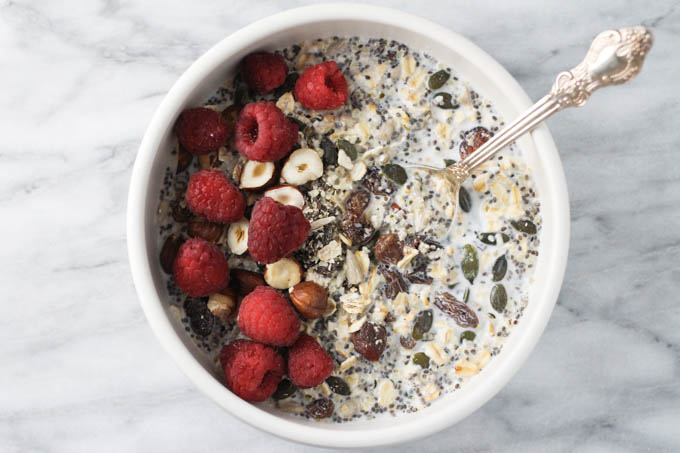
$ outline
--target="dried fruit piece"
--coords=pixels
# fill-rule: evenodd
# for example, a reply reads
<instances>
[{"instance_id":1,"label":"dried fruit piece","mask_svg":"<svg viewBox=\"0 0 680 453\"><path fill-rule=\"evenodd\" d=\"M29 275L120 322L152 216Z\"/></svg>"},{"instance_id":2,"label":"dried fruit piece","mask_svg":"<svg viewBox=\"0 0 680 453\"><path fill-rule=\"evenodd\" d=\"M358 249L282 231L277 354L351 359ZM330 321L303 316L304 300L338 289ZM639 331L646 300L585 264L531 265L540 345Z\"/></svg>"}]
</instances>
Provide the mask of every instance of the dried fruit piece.
<instances>
[{"instance_id":1,"label":"dried fruit piece","mask_svg":"<svg viewBox=\"0 0 680 453\"><path fill-rule=\"evenodd\" d=\"M272 396L273 399L278 401L289 397L293 395L297 390L297 389L292 383L289 379L282 379L278 385L276 390Z\"/></svg>"},{"instance_id":2,"label":"dried fruit piece","mask_svg":"<svg viewBox=\"0 0 680 453\"><path fill-rule=\"evenodd\" d=\"M328 303L328 293L325 288L312 281L305 281L294 286L290 292L290 297L293 304L301 315L307 319L315 319L321 317L326 310Z\"/></svg>"},{"instance_id":3,"label":"dried fruit piece","mask_svg":"<svg viewBox=\"0 0 680 453\"><path fill-rule=\"evenodd\" d=\"M492 280L498 282L496 281L501 281L504 277L507 271L507 260L505 255L501 255L495 262L492 269Z\"/></svg>"},{"instance_id":4,"label":"dried fruit piece","mask_svg":"<svg viewBox=\"0 0 680 453\"><path fill-rule=\"evenodd\" d=\"M187 224L187 234L191 237L199 237L210 242L216 242L221 237L223 230L223 225L218 223L211 222L203 218L195 217Z\"/></svg>"},{"instance_id":5,"label":"dried fruit piece","mask_svg":"<svg viewBox=\"0 0 680 453\"><path fill-rule=\"evenodd\" d=\"M408 274L406 274L406 278L412 283L419 284L431 284L434 280L427 274L428 260L419 257L423 255L419 255L415 258L415 262L413 264L413 270Z\"/></svg>"},{"instance_id":6,"label":"dried fruit piece","mask_svg":"<svg viewBox=\"0 0 680 453\"><path fill-rule=\"evenodd\" d=\"M451 73L445 70L440 70L431 75L428 81L428 89L435 90L440 88L449 80Z\"/></svg>"},{"instance_id":7,"label":"dried fruit piece","mask_svg":"<svg viewBox=\"0 0 680 453\"><path fill-rule=\"evenodd\" d=\"M536 225L529 220L525 219L524 220L512 221L510 222L513 228L521 232L531 235L536 234L537 230Z\"/></svg>"},{"instance_id":8,"label":"dried fruit piece","mask_svg":"<svg viewBox=\"0 0 680 453\"><path fill-rule=\"evenodd\" d=\"M376 195L391 195L394 191L394 187L391 182L383 177L379 169L375 167L370 167L363 178L361 179L360 183L371 192Z\"/></svg>"},{"instance_id":9,"label":"dried fruit piece","mask_svg":"<svg viewBox=\"0 0 680 453\"><path fill-rule=\"evenodd\" d=\"M334 404L331 399L325 398L320 398L313 401L305 407L307 414L311 417L317 419L321 419L329 417L333 415L334 409Z\"/></svg>"},{"instance_id":10,"label":"dried fruit piece","mask_svg":"<svg viewBox=\"0 0 680 453\"><path fill-rule=\"evenodd\" d=\"M242 298L249 294L258 286L265 286L266 284L262 274L244 269L232 269L230 275L230 279L235 290L240 298Z\"/></svg>"},{"instance_id":11,"label":"dried fruit piece","mask_svg":"<svg viewBox=\"0 0 680 453\"><path fill-rule=\"evenodd\" d=\"M187 168L188 168L191 163L193 159L193 154L190 153L185 147L178 143L177 162L176 174L183 172Z\"/></svg>"},{"instance_id":12,"label":"dried fruit piece","mask_svg":"<svg viewBox=\"0 0 680 453\"><path fill-rule=\"evenodd\" d=\"M473 328L477 327L479 321L475 313L466 305L448 293L439 293L435 296L435 300L434 304L443 312L454 319L455 322L460 326L466 328Z\"/></svg>"},{"instance_id":13,"label":"dried fruit piece","mask_svg":"<svg viewBox=\"0 0 680 453\"><path fill-rule=\"evenodd\" d=\"M209 310L207 306L207 301L195 298L187 298L184 303L184 311L186 316L189 320L189 325L192 331L198 336L205 337L211 333L214 323L214 317Z\"/></svg>"},{"instance_id":14,"label":"dried fruit piece","mask_svg":"<svg viewBox=\"0 0 680 453\"><path fill-rule=\"evenodd\" d=\"M478 273L479 267L479 263L476 249L472 245L468 244L464 248L464 256L461 265L464 277L472 284Z\"/></svg>"},{"instance_id":15,"label":"dried fruit piece","mask_svg":"<svg viewBox=\"0 0 680 453\"><path fill-rule=\"evenodd\" d=\"M479 240L485 244L494 246L498 244L496 235L499 233L485 232L487 233L479 233ZM503 243L507 243L510 239L508 235L504 233L500 233Z\"/></svg>"},{"instance_id":16,"label":"dried fruit piece","mask_svg":"<svg viewBox=\"0 0 680 453\"><path fill-rule=\"evenodd\" d=\"M385 279L386 280L385 295L388 299L393 299L401 292L407 292L409 286L400 273L392 270L387 267L383 265L379 265L378 270Z\"/></svg>"},{"instance_id":17,"label":"dried fruit piece","mask_svg":"<svg viewBox=\"0 0 680 453\"><path fill-rule=\"evenodd\" d=\"M351 339L356 350L367 359L370 361L377 361L387 346L386 337L387 336L385 327L381 325L377 325L371 322L365 322L359 330L351 334Z\"/></svg>"},{"instance_id":18,"label":"dried fruit piece","mask_svg":"<svg viewBox=\"0 0 680 453\"><path fill-rule=\"evenodd\" d=\"M334 393L346 396L352 394L349 386L342 378L335 376L331 376L326 379L326 382L330 388Z\"/></svg>"},{"instance_id":19,"label":"dried fruit piece","mask_svg":"<svg viewBox=\"0 0 680 453\"><path fill-rule=\"evenodd\" d=\"M501 284L496 284L492 289L490 295L490 299L491 305L497 312L502 313L505 308L507 304L507 293L505 287Z\"/></svg>"},{"instance_id":20,"label":"dried fruit piece","mask_svg":"<svg viewBox=\"0 0 680 453\"><path fill-rule=\"evenodd\" d=\"M406 337L401 335L400 340L400 344L406 349L411 349L415 347L416 345L416 341L411 337L410 336Z\"/></svg>"},{"instance_id":21,"label":"dried fruit piece","mask_svg":"<svg viewBox=\"0 0 680 453\"><path fill-rule=\"evenodd\" d=\"M363 216L356 216L348 212L342 219L339 227L342 233L351 241L351 245L356 246L365 244L372 238L375 233L375 229L369 221Z\"/></svg>"},{"instance_id":22,"label":"dried fruit piece","mask_svg":"<svg viewBox=\"0 0 680 453\"><path fill-rule=\"evenodd\" d=\"M348 212L356 216L360 216L365 210L369 204L371 199L371 193L363 189L359 189L352 192L349 196L345 202L346 207Z\"/></svg>"},{"instance_id":23,"label":"dried fruit piece","mask_svg":"<svg viewBox=\"0 0 680 453\"><path fill-rule=\"evenodd\" d=\"M172 274L174 261L180 247L185 240L176 234L172 234L167 237L161 249L160 256L160 263L163 271L168 274Z\"/></svg>"},{"instance_id":24,"label":"dried fruit piece","mask_svg":"<svg viewBox=\"0 0 680 453\"><path fill-rule=\"evenodd\" d=\"M459 190L459 206L464 212L469 213L471 209L472 205L472 201L471 197L469 193L465 188L461 186Z\"/></svg>"},{"instance_id":25,"label":"dried fruit piece","mask_svg":"<svg viewBox=\"0 0 680 453\"><path fill-rule=\"evenodd\" d=\"M462 141L460 145L459 151L461 158L465 158L470 154L474 152L491 138L494 134L484 127L479 126L467 131L461 135Z\"/></svg>"},{"instance_id":26,"label":"dried fruit piece","mask_svg":"<svg viewBox=\"0 0 680 453\"><path fill-rule=\"evenodd\" d=\"M465 340L469 341L473 341L476 337L476 336L475 332L471 331L465 331L461 334L460 339L461 344Z\"/></svg>"},{"instance_id":27,"label":"dried fruit piece","mask_svg":"<svg viewBox=\"0 0 680 453\"><path fill-rule=\"evenodd\" d=\"M397 164L387 164L382 167L382 171L389 179L398 184L402 185L406 182L407 178L407 174L404 168Z\"/></svg>"},{"instance_id":28,"label":"dried fruit piece","mask_svg":"<svg viewBox=\"0 0 680 453\"><path fill-rule=\"evenodd\" d=\"M403 244L399 239L398 235L393 233L381 235L377 240L374 247L373 252L378 261L385 264L397 264L403 257Z\"/></svg>"},{"instance_id":29,"label":"dried fruit piece","mask_svg":"<svg viewBox=\"0 0 680 453\"><path fill-rule=\"evenodd\" d=\"M355 145L348 141L343 139L339 139L337 143L337 147L345 152L350 159L354 161L358 157L358 153Z\"/></svg>"},{"instance_id":30,"label":"dried fruit piece","mask_svg":"<svg viewBox=\"0 0 680 453\"><path fill-rule=\"evenodd\" d=\"M429 331L432 325L433 321L433 313L431 309L423 310L418 313L415 318L411 336L416 340L421 340L424 334Z\"/></svg>"},{"instance_id":31,"label":"dried fruit piece","mask_svg":"<svg viewBox=\"0 0 680 453\"><path fill-rule=\"evenodd\" d=\"M412 360L414 364L418 365L422 368L424 369L429 368L429 364L430 360L429 356L422 352L415 353Z\"/></svg>"}]
</instances>

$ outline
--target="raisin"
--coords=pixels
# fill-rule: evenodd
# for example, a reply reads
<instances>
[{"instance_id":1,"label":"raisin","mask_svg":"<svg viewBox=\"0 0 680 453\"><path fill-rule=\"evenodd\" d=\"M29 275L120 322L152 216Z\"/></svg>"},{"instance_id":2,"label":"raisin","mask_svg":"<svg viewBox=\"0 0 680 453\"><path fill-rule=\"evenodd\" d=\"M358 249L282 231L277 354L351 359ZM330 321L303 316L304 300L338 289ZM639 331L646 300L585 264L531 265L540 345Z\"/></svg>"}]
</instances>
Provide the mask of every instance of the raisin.
<instances>
[{"instance_id":1,"label":"raisin","mask_svg":"<svg viewBox=\"0 0 680 453\"><path fill-rule=\"evenodd\" d=\"M399 239L398 235L393 233L381 235L376 242L373 252L378 261L385 264L397 264L403 257L403 244Z\"/></svg>"},{"instance_id":2,"label":"raisin","mask_svg":"<svg viewBox=\"0 0 680 453\"><path fill-rule=\"evenodd\" d=\"M380 264L377 269L386 280L385 295L388 299L393 299L401 292L407 292L409 286L407 282L399 272L390 269L386 266Z\"/></svg>"},{"instance_id":3,"label":"raisin","mask_svg":"<svg viewBox=\"0 0 680 453\"><path fill-rule=\"evenodd\" d=\"M435 300L434 304L443 312L454 319L455 322L460 326L466 328L473 328L477 327L479 321L475 313L464 303L456 299L455 297L448 293L439 293L435 296Z\"/></svg>"},{"instance_id":4,"label":"raisin","mask_svg":"<svg viewBox=\"0 0 680 453\"><path fill-rule=\"evenodd\" d=\"M411 337L410 336L406 337L401 335L400 340L400 344L406 349L411 349L415 347L416 345L416 341Z\"/></svg>"},{"instance_id":5,"label":"raisin","mask_svg":"<svg viewBox=\"0 0 680 453\"><path fill-rule=\"evenodd\" d=\"M365 217L361 216L356 216L350 213L347 213L340 222L340 230L351 242L353 246L362 245L370 241L375 233L375 229Z\"/></svg>"},{"instance_id":6,"label":"raisin","mask_svg":"<svg viewBox=\"0 0 680 453\"><path fill-rule=\"evenodd\" d=\"M275 400L281 400L289 397L293 395L298 389L293 385L291 381L287 379L283 379L279 383L275 392L271 397Z\"/></svg>"},{"instance_id":7,"label":"raisin","mask_svg":"<svg viewBox=\"0 0 680 453\"><path fill-rule=\"evenodd\" d=\"M370 361L377 361L385 349L387 344L386 339L386 330L384 326L375 324L370 322L365 322L359 330L351 334L351 339L356 350L367 359Z\"/></svg>"},{"instance_id":8,"label":"raisin","mask_svg":"<svg viewBox=\"0 0 680 453\"><path fill-rule=\"evenodd\" d=\"M174 261L180 247L184 241L179 235L171 234L165 241L161 249L160 256L160 261L161 267L165 273L172 274Z\"/></svg>"},{"instance_id":9,"label":"raisin","mask_svg":"<svg viewBox=\"0 0 680 453\"><path fill-rule=\"evenodd\" d=\"M214 322L214 317L207 307L207 301L201 299L187 298L184 303L184 308L185 314L189 320L190 327L196 335L204 337L210 334L212 330Z\"/></svg>"},{"instance_id":10,"label":"raisin","mask_svg":"<svg viewBox=\"0 0 680 453\"><path fill-rule=\"evenodd\" d=\"M371 195L368 191L363 189L359 189L351 193L345 203L348 212L356 216L361 216L369 204L371 199Z\"/></svg>"},{"instance_id":11,"label":"raisin","mask_svg":"<svg viewBox=\"0 0 680 453\"><path fill-rule=\"evenodd\" d=\"M391 195L394 191L394 186L392 182L386 179L378 168L374 167L370 167L360 182L362 185L372 193L376 195Z\"/></svg>"},{"instance_id":12,"label":"raisin","mask_svg":"<svg viewBox=\"0 0 680 453\"><path fill-rule=\"evenodd\" d=\"M470 154L474 152L492 137L494 133L483 127L479 126L462 133L462 142L459 149L461 158L465 158Z\"/></svg>"},{"instance_id":13,"label":"raisin","mask_svg":"<svg viewBox=\"0 0 680 453\"><path fill-rule=\"evenodd\" d=\"M333 415L334 409L334 404L331 399L325 398L320 398L313 401L305 407L306 413L311 417L317 419L321 419L329 417Z\"/></svg>"},{"instance_id":14,"label":"raisin","mask_svg":"<svg viewBox=\"0 0 680 453\"><path fill-rule=\"evenodd\" d=\"M199 217L195 217L187 224L187 233L191 238L198 237L210 242L216 242L222 235L223 229L223 225L218 223L210 222L205 219Z\"/></svg>"},{"instance_id":15,"label":"raisin","mask_svg":"<svg viewBox=\"0 0 680 453\"><path fill-rule=\"evenodd\" d=\"M331 376L326 379L326 382L330 388L334 393L346 396L352 394L349 385L342 378L335 376Z\"/></svg>"},{"instance_id":16,"label":"raisin","mask_svg":"<svg viewBox=\"0 0 680 453\"><path fill-rule=\"evenodd\" d=\"M412 271L404 276L412 283L419 284L431 284L434 280L427 274L427 269L429 261L428 259L419 254L414 259L412 263Z\"/></svg>"}]
</instances>

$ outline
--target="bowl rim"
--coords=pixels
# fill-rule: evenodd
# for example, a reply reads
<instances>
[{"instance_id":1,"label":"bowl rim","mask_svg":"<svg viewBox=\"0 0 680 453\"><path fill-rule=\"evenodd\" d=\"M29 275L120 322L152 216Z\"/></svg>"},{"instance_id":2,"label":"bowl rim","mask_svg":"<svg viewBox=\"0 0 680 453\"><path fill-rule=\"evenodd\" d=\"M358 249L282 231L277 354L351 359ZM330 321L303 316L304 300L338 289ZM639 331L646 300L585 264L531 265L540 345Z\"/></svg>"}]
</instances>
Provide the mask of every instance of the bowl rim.
<instances>
[{"instance_id":1,"label":"bowl rim","mask_svg":"<svg viewBox=\"0 0 680 453\"><path fill-rule=\"evenodd\" d=\"M530 134L536 148L541 150L541 162L550 168L552 200L558 201L554 215L556 234L561 240L556 241L557 252L549 271L549 279L555 283L545 291L544 305L515 348L503 353L510 356L495 374L487 375L481 385L455 408L407 423L395 423L386 427L350 431L329 429L323 426L306 426L266 412L232 394L199 363L175 332L163 308L161 299L154 286L145 233L145 222L151 170L162 137L190 91L196 86L229 55L272 33L325 20L363 20L400 28L422 35L434 41L444 42L466 58L472 58L487 71L494 84L502 88L509 101L520 111L530 106L532 102L519 84L497 61L469 40L442 26L420 17L390 8L351 3L328 3L286 10L251 23L220 41L195 61L173 85L155 112L146 130L133 167L127 206L127 232L128 252L133 280L141 306L152 329L161 344L186 376L204 393L234 416L255 427L283 438L311 445L337 447L362 447L388 445L420 438L454 424L476 410L498 392L518 370L535 346L547 323L557 299L565 272L569 240L569 203L563 170L555 144L546 125L542 124Z\"/></svg>"}]
</instances>

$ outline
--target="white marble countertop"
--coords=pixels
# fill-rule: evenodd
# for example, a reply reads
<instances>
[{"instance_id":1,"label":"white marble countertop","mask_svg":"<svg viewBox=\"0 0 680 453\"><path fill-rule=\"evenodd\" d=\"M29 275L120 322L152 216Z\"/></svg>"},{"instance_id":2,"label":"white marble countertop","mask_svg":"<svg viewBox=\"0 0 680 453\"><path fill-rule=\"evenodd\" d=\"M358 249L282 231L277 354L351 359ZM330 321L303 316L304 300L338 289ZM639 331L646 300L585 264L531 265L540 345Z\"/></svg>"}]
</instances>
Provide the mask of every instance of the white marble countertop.
<instances>
[{"instance_id":1,"label":"white marble countertop","mask_svg":"<svg viewBox=\"0 0 680 453\"><path fill-rule=\"evenodd\" d=\"M243 25L280 10L310 1L226 1L118 0L55 2L27 0L0 2L0 238L0 294L3 309L0 330L0 452L313 451L260 432L232 418L196 390L161 349L143 317L131 282L125 244L125 207L130 172L143 131L160 100L181 72L211 45ZM680 140L680 8L677 2L542 2L433 2L427 8L414 0L378 2L420 14L470 37L507 67L535 100L544 93L556 73L579 61L592 38L602 29L641 23L651 26L657 39L642 74L627 87L603 90L583 109L568 111L549 121L567 173L572 209L572 242L564 287L547 330L524 367L500 394L464 422L422 441L397 447L395 451L503 451L507 452L550 451L680 451L680 172L678 144Z\"/></svg>"}]
</instances>

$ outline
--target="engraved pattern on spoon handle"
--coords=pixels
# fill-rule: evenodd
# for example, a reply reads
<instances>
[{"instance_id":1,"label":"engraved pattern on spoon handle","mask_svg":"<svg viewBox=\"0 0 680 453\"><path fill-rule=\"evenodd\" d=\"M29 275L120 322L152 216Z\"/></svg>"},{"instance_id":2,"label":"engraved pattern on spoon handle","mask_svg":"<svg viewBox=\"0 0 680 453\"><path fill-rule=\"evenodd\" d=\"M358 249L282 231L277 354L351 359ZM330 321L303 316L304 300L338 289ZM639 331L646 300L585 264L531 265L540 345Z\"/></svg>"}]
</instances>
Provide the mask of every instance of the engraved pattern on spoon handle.
<instances>
[{"instance_id":1,"label":"engraved pattern on spoon handle","mask_svg":"<svg viewBox=\"0 0 680 453\"><path fill-rule=\"evenodd\" d=\"M461 183L473 170L499 151L555 113L565 108L583 105L596 89L605 86L625 83L639 73L644 59L652 44L653 40L651 32L642 25L627 28L602 32L596 37L583 61L571 70L559 74L550 92L478 149L464 159L448 168L452 178Z\"/></svg>"}]
</instances>

